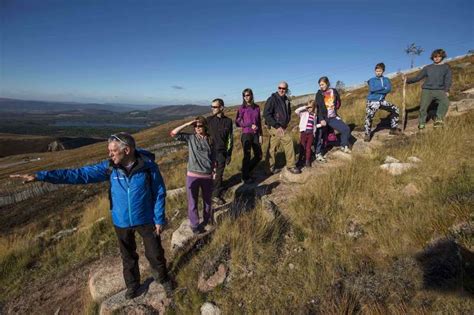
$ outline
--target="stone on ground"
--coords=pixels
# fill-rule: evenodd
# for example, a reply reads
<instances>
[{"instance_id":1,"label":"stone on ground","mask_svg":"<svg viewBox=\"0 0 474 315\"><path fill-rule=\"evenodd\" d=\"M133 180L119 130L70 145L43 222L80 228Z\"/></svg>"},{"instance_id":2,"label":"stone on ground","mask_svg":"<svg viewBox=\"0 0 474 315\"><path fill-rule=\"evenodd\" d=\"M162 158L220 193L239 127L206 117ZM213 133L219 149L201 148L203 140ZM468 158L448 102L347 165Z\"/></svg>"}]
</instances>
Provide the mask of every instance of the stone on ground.
<instances>
[{"instance_id":1,"label":"stone on ground","mask_svg":"<svg viewBox=\"0 0 474 315\"><path fill-rule=\"evenodd\" d=\"M125 314L164 314L166 309L170 304L171 300L167 297L163 286L155 281L148 279L146 283L141 286L138 292L139 296L129 300L125 299L125 290L118 293L105 300L100 307L100 315Z\"/></svg>"},{"instance_id":2,"label":"stone on ground","mask_svg":"<svg viewBox=\"0 0 474 315\"><path fill-rule=\"evenodd\" d=\"M468 99L464 99L454 103L458 112L465 112L474 109L474 98L470 98Z\"/></svg>"},{"instance_id":3,"label":"stone on ground","mask_svg":"<svg viewBox=\"0 0 474 315\"><path fill-rule=\"evenodd\" d=\"M190 223L188 219L185 219L181 224L177 230L173 232L171 239L171 250L175 251L176 250L185 246L194 236L194 235L191 229Z\"/></svg>"},{"instance_id":4,"label":"stone on ground","mask_svg":"<svg viewBox=\"0 0 474 315\"><path fill-rule=\"evenodd\" d=\"M348 161L352 159L352 158L351 154L345 153L338 149L334 149L329 152L328 156L335 159L345 160Z\"/></svg>"},{"instance_id":5,"label":"stone on ground","mask_svg":"<svg viewBox=\"0 0 474 315\"><path fill-rule=\"evenodd\" d=\"M198 289L202 292L208 292L212 290L216 287L224 282L226 278L228 270L226 266L222 263L218 265L218 267L216 272L212 275L206 279L206 278L203 271L201 273L198 280L198 286L197 284Z\"/></svg>"},{"instance_id":6,"label":"stone on ground","mask_svg":"<svg viewBox=\"0 0 474 315\"><path fill-rule=\"evenodd\" d=\"M126 287L123 277L122 264L120 260L115 260L113 261L108 261L101 264L95 269L91 270L88 283L90 293L93 300L97 302L100 302L122 290ZM139 265L142 275L149 266L147 260L142 253L139 257Z\"/></svg>"},{"instance_id":7,"label":"stone on ground","mask_svg":"<svg viewBox=\"0 0 474 315\"><path fill-rule=\"evenodd\" d=\"M384 161L385 164L390 163L400 163L400 160L397 159L391 156L386 156L385 160Z\"/></svg>"},{"instance_id":8,"label":"stone on ground","mask_svg":"<svg viewBox=\"0 0 474 315\"><path fill-rule=\"evenodd\" d=\"M303 169L301 173L299 174L294 174L289 171L287 167L284 167L280 173L280 179L285 182L290 183L297 183L301 184L307 182L308 180L312 175L311 171L307 168Z\"/></svg>"},{"instance_id":9,"label":"stone on ground","mask_svg":"<svg viewBox=\"0 0 474 315\"><path fill-rule=\"evenodd\" d=\"M416 165L411 163L387 163L389 164L384 164L379 167L389 172L391 174L397 176L395 175L400 175L410 169L416 167Z\"/></svg>"},{"instance_id":10,"label":"stone on ground","mask_svg":"<svg viewBox=\"0 0 474 315\"><path fill-rule=\"evenodd\" d=\"M407 196L408 197L412 197L416 195L420 192L417 186L412 183L409 183L404 187L402 191L403 195Z\"/></svg>"},{"instance_id":11,"label":"stone on ground","mask_svg":"<svg viewBox=\"0 0 474 315\"><path fill-rule=\"evenodd\" d=\"M411 156L407 158L408 162L413 163L421 163L422 161L421 159L415 156Z\"/></svg>"},{"instance_id":12,"label":"stone on ground","mask_svg":"<svg viewBox=\"0 0 474 315\"><path fill-rule=\"evenodd\" d=\"M203 304L200 309L201 313L201 315L220 315L221 313L220 309L214 304L209 302L207 302Z\"/></svg>"}]
</instances>

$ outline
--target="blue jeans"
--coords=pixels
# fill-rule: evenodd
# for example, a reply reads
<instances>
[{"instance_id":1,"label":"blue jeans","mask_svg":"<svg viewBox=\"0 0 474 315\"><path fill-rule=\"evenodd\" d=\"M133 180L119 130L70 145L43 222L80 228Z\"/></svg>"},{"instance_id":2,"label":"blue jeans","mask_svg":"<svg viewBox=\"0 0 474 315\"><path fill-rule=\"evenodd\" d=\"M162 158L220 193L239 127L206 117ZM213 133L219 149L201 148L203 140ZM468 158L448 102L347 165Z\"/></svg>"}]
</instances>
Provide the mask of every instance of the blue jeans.
<instances>
[{"instance_id":1,"label":"blue jeans","mask_svg":"<svg viewBox=\"0 0 474 315\"><path fill-rule=\"evenodd\" d=\"M328 118L327 122L330 127L338 131L341 135L341 146L348 146L349 144L349 139L351 130L350 129L343 121L343 120L337 117L333 118Z\"/></svg>"},{"instance_id":2,"label":"blue jeans","mask_svg":"<svg viewBox=\"0 0 474 315\"><path fill-rule=\"evenodd\" d=\"M322 152L324 148L324 138L323 136L326 131L326 127L321 127L316 130L316 135L315 133L314 141L315 153L317 154L321 154L324 152Z\"/></svg>"}]
</instances>

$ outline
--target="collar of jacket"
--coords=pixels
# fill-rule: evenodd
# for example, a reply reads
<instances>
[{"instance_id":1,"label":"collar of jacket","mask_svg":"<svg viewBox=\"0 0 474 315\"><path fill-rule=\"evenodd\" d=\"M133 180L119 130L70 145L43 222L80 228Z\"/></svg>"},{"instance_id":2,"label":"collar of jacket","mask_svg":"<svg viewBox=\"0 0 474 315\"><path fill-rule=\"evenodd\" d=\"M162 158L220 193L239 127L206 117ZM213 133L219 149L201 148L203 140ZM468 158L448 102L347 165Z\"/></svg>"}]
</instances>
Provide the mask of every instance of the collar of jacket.
<instances>
[{"instance_id":1,"label":"collar of jacket","mask_svg":"<svg viewBox=\"0 0 474 315\"><path fill-rule=\"evenodd\" d=\"M241 106L241 108L246 109L244 108L248 108L255 109L258 105L255 103L253 103L249 106L247 106L247 105L244 101Z\"/></svg>"},{"instance_id":2,"label":"collar of jacket","mask_svg":"<svg viewBox=\"0 0 474 315\"><path fill-rule=\"evenodd\" d=\"M136 157L136 161L134 165L128 174L127 174L127 170L121 165L117 165L112 162L112 160L109 160L109 166L118 170L118 169L122 170L129 177L130 177L134 174L143 170L150 168L150 164L148 163L152 160L146 156L142 154L138 151L136 149L135 153Z\"/></svg>"}]
</instances>

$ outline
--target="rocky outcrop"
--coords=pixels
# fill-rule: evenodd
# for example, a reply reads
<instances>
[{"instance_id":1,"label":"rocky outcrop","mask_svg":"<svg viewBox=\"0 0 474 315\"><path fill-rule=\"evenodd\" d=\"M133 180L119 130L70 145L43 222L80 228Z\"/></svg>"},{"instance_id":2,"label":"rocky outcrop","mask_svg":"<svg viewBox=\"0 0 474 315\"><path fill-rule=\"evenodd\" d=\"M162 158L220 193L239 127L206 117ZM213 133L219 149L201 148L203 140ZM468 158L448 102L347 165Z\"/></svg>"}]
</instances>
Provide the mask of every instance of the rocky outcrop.
<instances>
[{"instance_id":1,"label":"rocky outcrop","mask_svg":"<svg viewBox=\"0 0 474 315\"><path fill-rule=\"evenodd\" d=\"M103 302L100 307L100 315L125 314L164 314L171 301L167 296L163 286L155 281L149 279L139 288L137 297L129 300L125 299L125 290L122 291L110 297Z\"/></svg>"}]
</instances>

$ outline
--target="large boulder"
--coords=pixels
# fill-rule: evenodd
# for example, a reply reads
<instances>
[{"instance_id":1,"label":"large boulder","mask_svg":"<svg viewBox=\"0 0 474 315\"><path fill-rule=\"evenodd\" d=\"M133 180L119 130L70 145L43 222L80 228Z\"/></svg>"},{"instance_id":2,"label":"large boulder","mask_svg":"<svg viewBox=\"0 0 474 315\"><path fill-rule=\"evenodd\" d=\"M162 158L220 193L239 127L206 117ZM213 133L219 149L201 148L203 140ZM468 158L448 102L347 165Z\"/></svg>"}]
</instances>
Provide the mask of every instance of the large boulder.
<instances>
[{"instance_id":1,"label":"large boulder","mask_svg":"<svg viewBox=\"0 0 474 315\"><path fill-rule=\"evenodd\" d=\"M289 171L288 168L284 167L280 173L280 176L279 174L281 180L287 183L296 183L301 184L307 182L309 178L313 175L310 168L306 168L299 174L294 174Z\"/></svg>"},{"instance_id":2,"label":"large boulder","mask_svg":"<svg viewBox=\"0 0 474 315\"><path fill-rule=\"evenodd\" d=\"M122 290L126 287L123 276L123 271L121 259L108 259L103 261L100 265L91 270L89 277L88 286L92 299L96 302L100 302ZM139 260L140 273L143 274L150 268L148 262L144 254L141 254Z\"/></svg>"},{"instance_id":3,"label":"large boulder","mask_svg":"<svg viewBox=\"0 0 474 315\"><path fill-rule=\"evenodd\" d=\"M167 296L165 291L162 285L151 279L148 279L138 290L138 295L136 298L127 300L125 296L126 289L114 295L102 302L100 309L100 315L125 314L164 314L171 301Z\"/></svg>"},{"instance_id":4,"label":"large boulder","mask_svg":"<svg viewBox=\"0 0 474 315\"><path fill-rule=\"evenodd\" d=\"M194 236L193 231L192 231L189 219L185 219L181 224L178 229L173 232L171 239L171 251L175 251L185 246Z\"/></svg>"}]
</instances>

